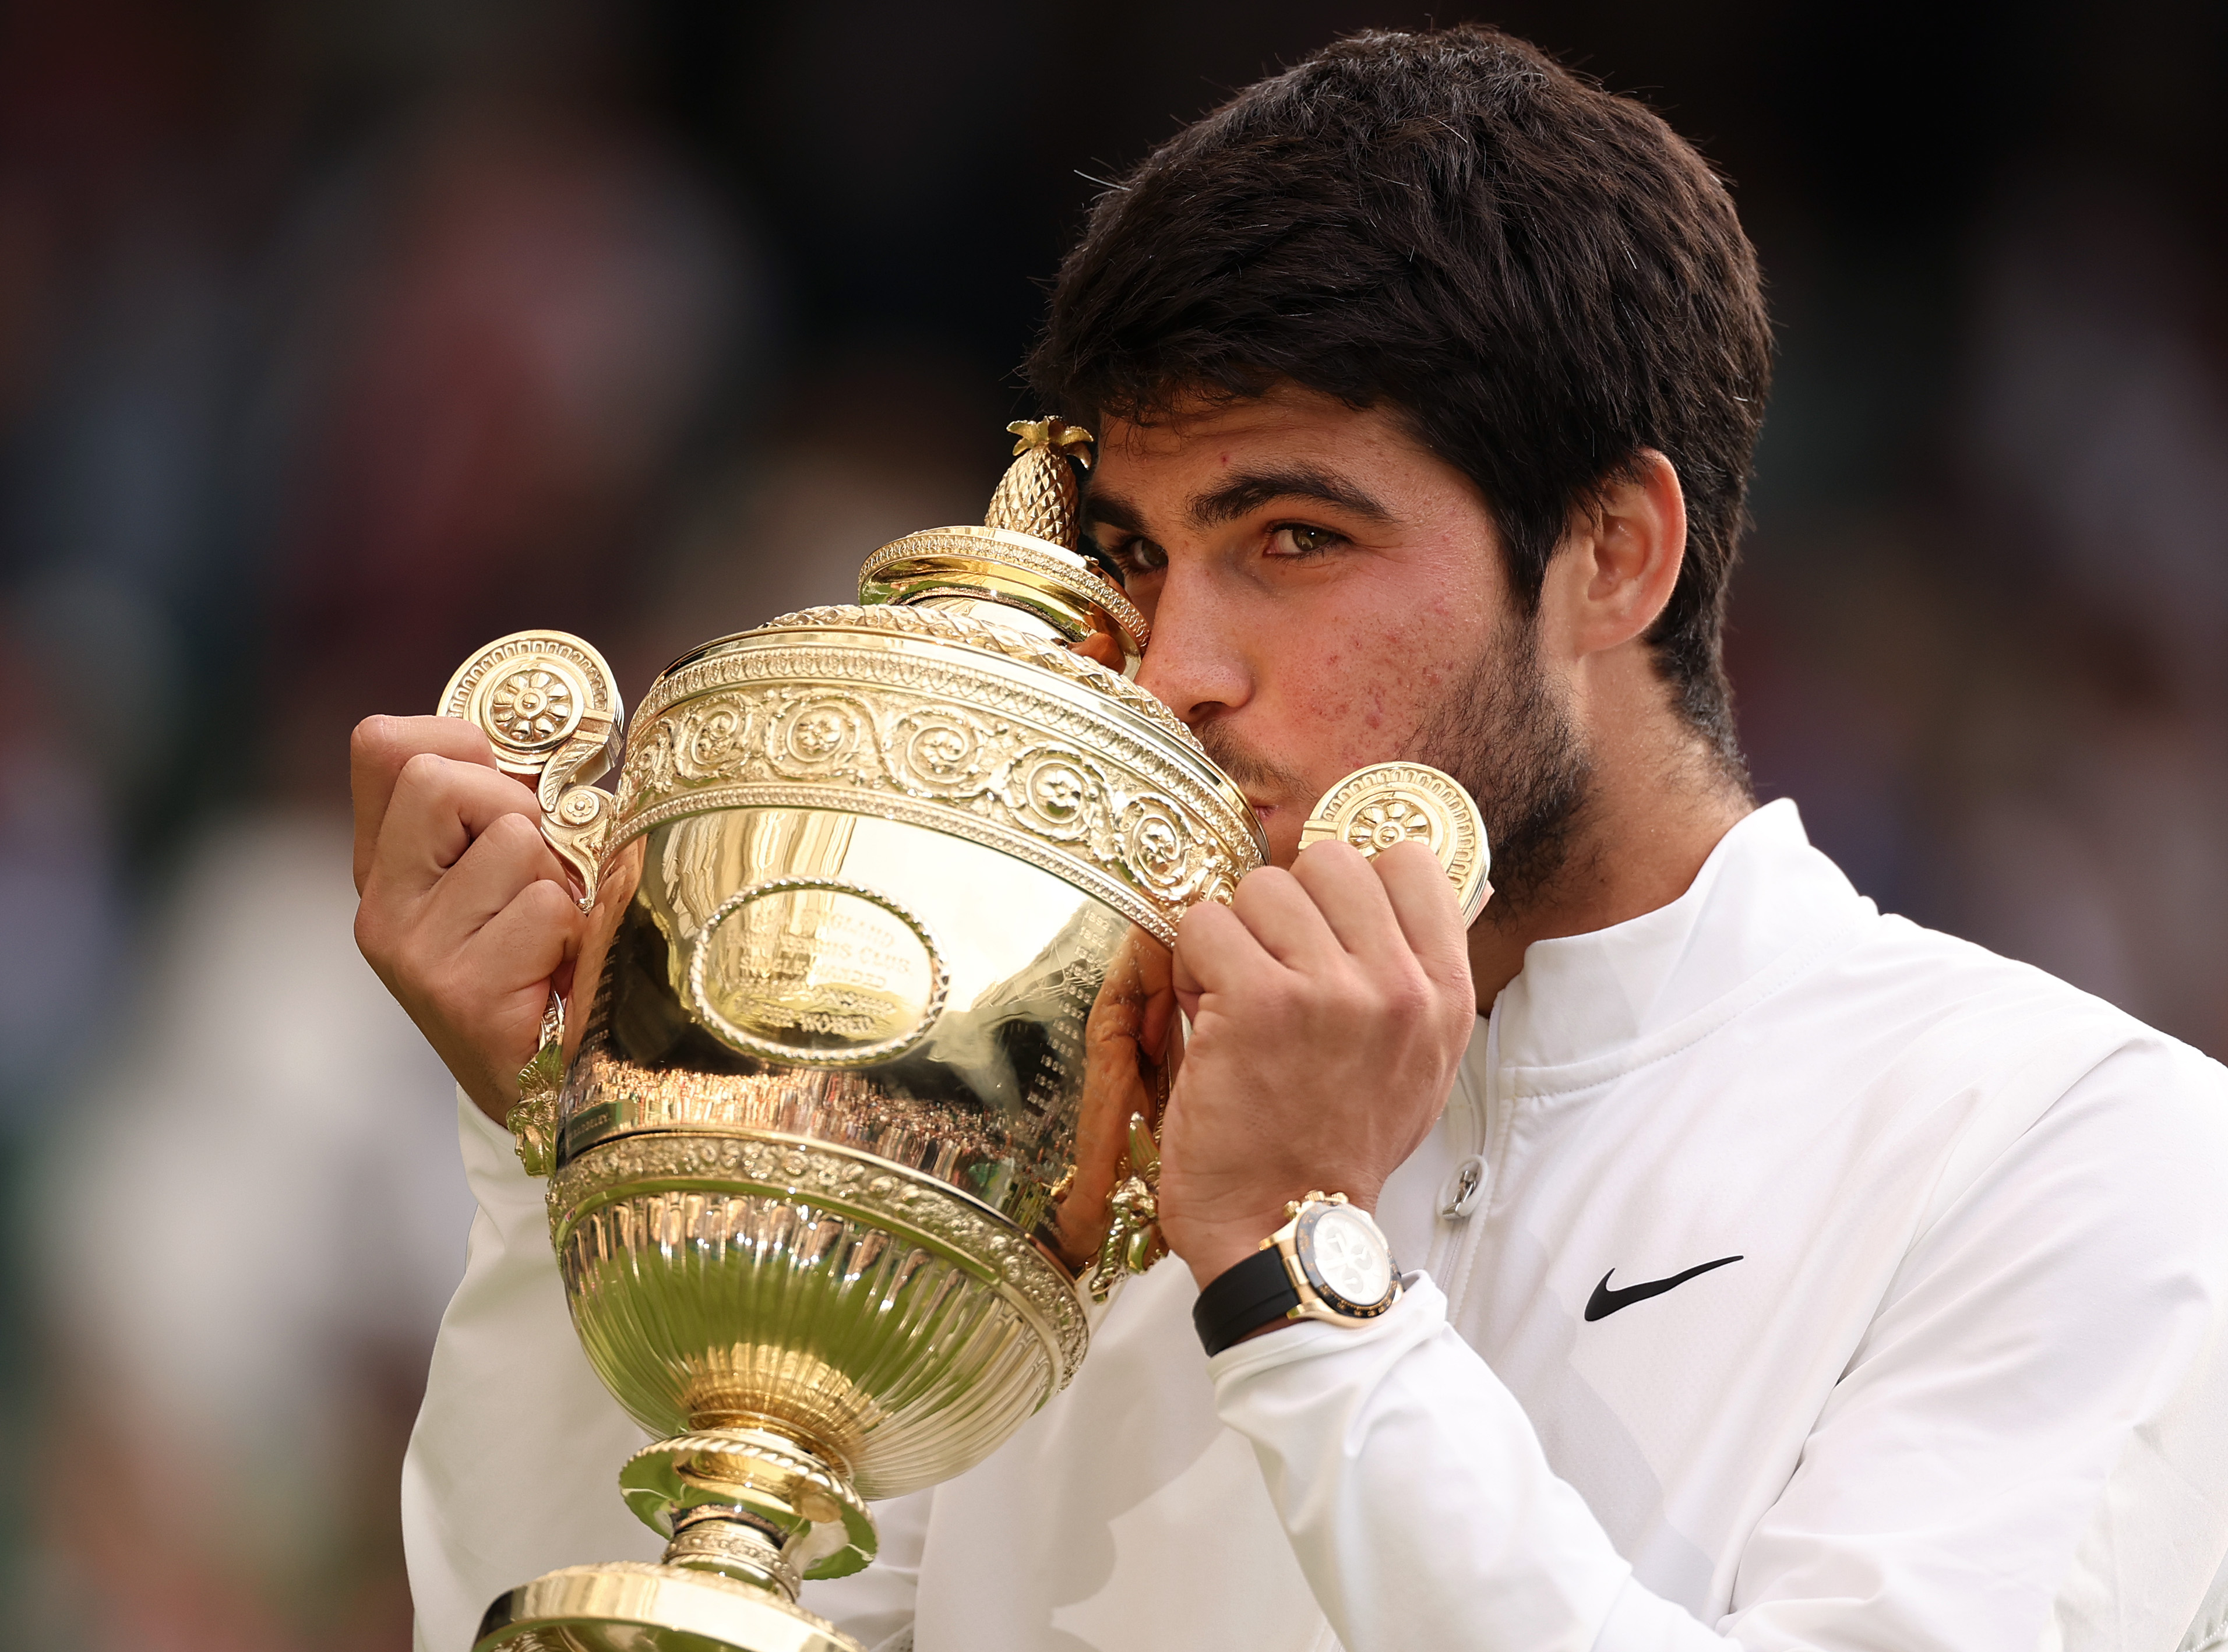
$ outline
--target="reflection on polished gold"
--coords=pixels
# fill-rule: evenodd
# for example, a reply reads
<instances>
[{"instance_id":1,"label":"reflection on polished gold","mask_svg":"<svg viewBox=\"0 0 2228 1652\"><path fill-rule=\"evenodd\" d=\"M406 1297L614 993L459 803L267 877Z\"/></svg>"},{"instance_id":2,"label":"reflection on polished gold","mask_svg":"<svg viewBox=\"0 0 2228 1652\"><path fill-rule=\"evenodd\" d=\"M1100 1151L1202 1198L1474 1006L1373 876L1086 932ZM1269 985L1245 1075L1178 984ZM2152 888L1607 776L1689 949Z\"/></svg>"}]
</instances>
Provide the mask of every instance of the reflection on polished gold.
<instances>
[{"instance_id":1,"label":"reflection on polished gold","mask_svg":"<svg viewBox=\"0 0 2228 1652\"><path fill-rule=\"evenodd\" d=\"M626 1502L670 1542L663 1564L571 1566L506 1593L487 1612L480 1648L845 1652L853 1643L794 1604L800 1579L855 1572L875 1553L870 1502L933 1484L978 1463L1070 1379L1088 1347L1090 1304L1164 1253L1156 1222L1157 1128L1179 1050L1169 948L1188 906L1229 897L1266 848L1246 801L1164 705L1130 681L1149 634L1144 618L1077 551L1075 460L1087 458L1088 433L1049 419L1015 425L1016 456L983 525L912 534L868 559L859 605L816 608L701 646L663 673L618 745L620 704L599 656L579 639L547 632L504 637L459 669L442 707L484 729L503 768L536 785L546 834L579 878L590 917L570 1008L555 1003L511 1119L528 1170L548 1174L551 1232L576 1330L599 1377L655 1440L619 1472ZM592 784L618 761L615 793Z\"/></svg>"}]
</instances>

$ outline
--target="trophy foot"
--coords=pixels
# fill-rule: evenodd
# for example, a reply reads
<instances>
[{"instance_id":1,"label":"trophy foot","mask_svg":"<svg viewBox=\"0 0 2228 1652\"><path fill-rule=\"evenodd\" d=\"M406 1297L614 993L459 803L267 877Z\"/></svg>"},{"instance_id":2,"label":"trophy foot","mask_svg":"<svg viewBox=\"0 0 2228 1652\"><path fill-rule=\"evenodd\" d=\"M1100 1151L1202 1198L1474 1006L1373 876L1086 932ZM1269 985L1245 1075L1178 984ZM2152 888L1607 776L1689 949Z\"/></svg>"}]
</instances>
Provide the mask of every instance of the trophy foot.
<instances>
[{"instance_id":1,"label":"trophy foot","mask_svg":"<svg viewBox=\"0 0 2228 1652\"><path fill-rule=\"evenodd\" d=\"M473 1652L865 1652L859 1643L770 1588L686 1565L615 1562L563 1568L498 1597L483 1619Z\"/></svg>"}]
</instances>

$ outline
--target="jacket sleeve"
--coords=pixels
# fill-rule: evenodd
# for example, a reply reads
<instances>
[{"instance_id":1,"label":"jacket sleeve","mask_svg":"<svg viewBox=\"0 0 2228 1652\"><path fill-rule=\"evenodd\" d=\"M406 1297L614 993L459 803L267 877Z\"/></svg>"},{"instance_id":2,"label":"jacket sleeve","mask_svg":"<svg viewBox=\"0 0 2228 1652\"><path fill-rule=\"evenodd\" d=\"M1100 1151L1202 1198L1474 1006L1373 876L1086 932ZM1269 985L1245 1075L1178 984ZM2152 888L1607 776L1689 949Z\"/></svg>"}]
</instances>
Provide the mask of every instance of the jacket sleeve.
<instances>
[{"instance_id":1,"label":"jacket sleeve","mask_svg":"<svg viewBox=\"0 0 2228 1652\"><path fill-rule=\"evenodd\" d=\"M599 1560L657 1559L663 1544L627 1509L618 1491L617 1471L646 1438L594 1376L571 1325L549 1238L543 1183L525 1175L507 1133L458 1092L458 1130L467 1177L478 1207L471 1233L465 1275L443 1316L402 1474L403 1537L420 1652L468 1652L484 1610L501 1593L559 1566Z\"/></svg>"},{"instance_id":2,"label":"jacket sleeve","mask_svg":"<svg viewBox=\"0 0 2228 1652\"><path fill-rule=\"evenodd\" d=\"M1435 1646L1608 1652L1690 1652L1735 1644L1749 1652L1859 1652L1888 1644L1916 1652L2026 1652L2039 1644L2112 1652L2174 1647L2193 1626L2228 1546L2228 1103L2218 1068L2163 1041L2116 1054L2090 1073L1943 1204L1907 1252L1863 1341L1808 1437L1798 1468L1742 1545L1727 1614L1709 1624L1634 1581L1598 1521L1548 1464L1520 1404L1449 1324L1444 1297L1425 1278L1383 1319L1360 1331L1306 1323L1239 1345L1211 1362L1220 1416L1251 1442L1303 1568L1347 1652Z\"/></svg>"},{"instance_id":3,"label":"jacket sleeve","mask_svg":"<svg viewBox=\"0 0 2228 1652\"><path fill-rule=\"evenodd\" d=\"M618 1493L618 1470L646 1438L593 1374L573 1329L549 1238L542 1182L525 1175L508 1134L458 1092L458 1127L467 1177L477 1203L464 1277L443 1317L402 1475L402 1526L419 1652L467 1652L485 1609L500 1593L560 1566L599 1561L658 1559L664 1543L631 1514ZM803 1603L875 1647L908 1626L928 1494L876 1507L884 1559L856 1578L806 1585Z\"/></svg>"},{"instance_id":4,"label":"jacket sleeve","mask_svg":"<svg viewBox=\"0 0 2228 1652\"><path fill-rule=\"evenodd\" d=\"M1210 1362L1221 1420L1251 1441L1301 1566L1345 1652L1461 1646L1516 1652L1586 1652L1594 1645L1631 1572L1577 1492L1551 1471L1532 1426L1515 1399L1448 1323L1444 1297L1426 1276L1413 1275L1392 1310L1360 1329L1303 1322L1237 1345Z\"/></svg>"}]
</instances>

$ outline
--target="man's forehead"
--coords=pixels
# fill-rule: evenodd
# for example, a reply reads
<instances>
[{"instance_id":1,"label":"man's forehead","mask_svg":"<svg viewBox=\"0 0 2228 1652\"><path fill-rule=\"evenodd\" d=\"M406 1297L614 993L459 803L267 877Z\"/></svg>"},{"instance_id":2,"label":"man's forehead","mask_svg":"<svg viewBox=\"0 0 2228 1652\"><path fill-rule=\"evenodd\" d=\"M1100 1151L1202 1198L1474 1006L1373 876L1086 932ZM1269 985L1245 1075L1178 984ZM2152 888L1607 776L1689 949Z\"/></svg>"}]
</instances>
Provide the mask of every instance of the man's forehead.
<instances>
[{"instance_id":1,"label":"man's forehead","mask_svg":"<svg viewBox=\"0 0 2228 1652\"><path fill-rule=\"evenodd\" d=\"M1391 515L1385 503L1387 467L1436 460L1384 411L1358 409L1318 393L1287 387L1258 398L1180 404L1175 412L1137 420L1111 418L1101 422L1099 455L1084 503L1085 520L1130 532L1148 532L1148 515L1171 528L1175 517L1203 528L1241 516L1273 499L1313 500L1380 521Z\"/></svg>"},{"instance_id":2,"label":"man's forehead","mask_svg":"<svg viewBox=\"0 0 2228 1652\"><path fill-rule=\"evenodd\" d=\"M1210 396L1197 393L1176 395L1143 418L1104 417L1098 432L1102 464L1155 464L1202 457L1213 448L1280 442L1333 440L1360 425L1377 422L1379 418L1323 394L1285 382L1254 397Z\"/></svg>"}]
</instances>

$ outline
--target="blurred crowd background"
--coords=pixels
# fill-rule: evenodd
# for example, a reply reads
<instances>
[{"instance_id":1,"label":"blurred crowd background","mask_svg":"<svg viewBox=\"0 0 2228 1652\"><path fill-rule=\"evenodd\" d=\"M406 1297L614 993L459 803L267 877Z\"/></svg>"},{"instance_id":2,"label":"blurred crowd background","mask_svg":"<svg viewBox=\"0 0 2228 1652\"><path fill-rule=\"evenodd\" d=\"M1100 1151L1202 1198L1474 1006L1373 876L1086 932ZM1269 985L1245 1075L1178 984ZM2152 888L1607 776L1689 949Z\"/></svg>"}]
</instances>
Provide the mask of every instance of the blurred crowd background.
<instances>
[{"instance_id":1,"label":"blurred crowd background","mask_svg":"<svg viewBox=\"0 0 2228 1652\"><path fill-rule=\"evenodd\" d=\"M1466 16L1467 8L1330 0L1136 0L1120 7L651 0L17 0L0 9L0 1583L23 1644L177 1652L405 1648L395 1477L438 1313L460 1272L468 1219L447 1083L352 948L345 740L362 714L423 709L476 644L528 624L581 631L614 661L630 703L674 652L799 605L845 599L862 554L908 528L976 519L1000 470L1045 280L1101 182L1232 88L1345 29ZM2047 967L2219 1056L2228 1050L2228 10L2213 3L1801 5L1755 0L1513 0L1488 15L1659 106L1729 174L1771 279L1784 350L1730 643L1745 740L1762 792L1797 797L1814 835L1882 905Z\"/></svg>"}]
</instances>

